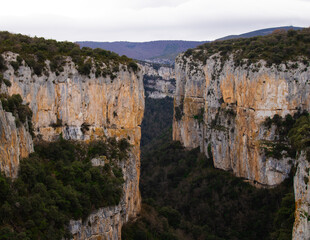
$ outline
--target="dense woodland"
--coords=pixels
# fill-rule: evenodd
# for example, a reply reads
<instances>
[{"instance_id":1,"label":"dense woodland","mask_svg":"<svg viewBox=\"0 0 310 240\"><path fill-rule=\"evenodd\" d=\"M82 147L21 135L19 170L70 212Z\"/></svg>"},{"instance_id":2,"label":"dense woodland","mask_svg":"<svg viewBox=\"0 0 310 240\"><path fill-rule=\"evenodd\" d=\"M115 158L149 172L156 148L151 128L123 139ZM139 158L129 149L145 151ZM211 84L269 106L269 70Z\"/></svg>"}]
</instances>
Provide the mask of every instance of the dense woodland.
<instances>
[{"instance_id":1,"label":"dense woodland","mask_svg":"<svg viewBox=\"0 0 310 240\"><path fill-rule=\"evenodd\" d=\"M256 239L284 240L291 239L295 205L292 183L293 168L289 178L276 188L270 189L257 189L231 173L214 168L211 151L208 158L197 149L187 150L178 142L171 141L171 131L173 108L173 100L169 98L161 99L146 98L145 113L142 125L142 147L140 184L143 202L140 216L134 221L127 223L122 229L122 239L127 240L182 240L205 239L218 240L231 239L235 240ZM55 239L70 238L67 226L70 219L85 219L91 211L100 207L119 204L122 193L123 176L117 162L126 160L129 147L127 140L116 141L113 137L104 142L98 141L89 144L67 141L61 138L58 142L36 144L35 151L28 158L21 160L18 178L14 181L0 174L0 240ZM76 44L0 32L0 53L12 51L20 54L16 62L9 62L15 71L24 63L33 69L34 73L39 76L47 73L48 67L59 75L65 63L64 55L71 57L81 74L87 75L91 74L93 64L98 67L95 73L96 77L110 75L112 79L115 72L120 71L118 67L120 62L136 72L138 66L131 59L100 49L79 48ZM194 50L186 51L185 56L191 55L202 61L219 50L222 58L227 59L230 53L234 53L236 64L242 64L242 59L247 58L249 64L263 58L268 64L277 63L284 63L289 60L295 60L299 55L309 66L310 51L310 29L305 29L300 31L276 32L266 37L220 41L205 44ZM275 144L263 142L261 147L266 151L267 156L281 159L283 150L292 157L304 150L310 161L310 118L308 112L283 118L276 116L263 122L268 127L277 126L279 139ZM19 95L8 96L0 95L4 110L14 114L17 125L28 123L28 129L33 129L30 120L32 112L22 101ZM101 167L92 167L90 158L106 155L105 165ZM4 58L0 55L0 72L7 70ZM0 75L0 83L9 86L10 82ZM86 56L92 56L93 62L89 60ZM51 61L48 66L46 60Z\"/></svg>"},{"instance_id":2,"label":"dense woodland","mask_svg":"<svg viewBox=\"0 0 310 240\"><path fill-rule=\"evenodd\" d=\"M268 65L284 63L288 64L289 61L295 61L299 60L304 62L309 67L310 51L310 28L306 28L298 31L292 30L275 30L274 33L266 36L258 36L250 38L242 38L219 41L215 41L201 45L194 49L190 49L185 52L185 56L189 57L190 56L205 63L209 57L216 53L220 53L220 57L224 60L228 59L229 55L233 53L234 57L234 61L237 66L245 64L249 65L249 64L258 62L260 60L265 60ZM299 66L293 65L287 67L296 68Z\"/></svg>"},{"instance_id":3,"label":"dense woodland","mask_svg":"<svg viewBox=\"0 0 310 240\"><path fill-rule=\"evenodd\" d=\"M47 75L49 69L59 75L64 69L63 67L66 63L66 57L71 57L72 61L75 63L80 74L85 75L89 75L93 70L96 77L102 76L105 77L109 75L112 79L115 78L115 74L120 70L120 64L127 65L128 68L134 71L138 71L138 65L131 59L125 56L120 56L113 52L104 50L99 48L95 49L84 47L81 50L79 45L71 42L58 42L55 40L47 40L43 38L34 37L34 38L19 34L12 34L8 32L0 32L0 54L10 51L19 54L16 61L11 61L9 64L17 71L24 61L26 65L30 67L36 75L41 76L42 74ZM6 70L6 66L3 57L0 55L0 71ZM47 65L46 60L49 60L49 66Z\"/></svg>"},{"instance_id":4,"label":"dense woodland","mask_svg":"<svg viewBox=\"0 0 310 240\"><path fill-rule=\"evenodd\" d=\"M185 150L180 143L171 141L171 131L165 134L158 140L153 143L142 155L140 182L143 202L143 210L138 220L125 226L123 230L123 239L234 239L291 239L291 234L294 218L294 211L295 207L292 184L292 176L281 185L273 189L259 189L252 186L230 173L214 168L211 159L200 153L199 149Z\"/></svg>"},{"instance_id":5,"label":"dense woodland","mask_svg":"<svg viewBox=\"0 0 310 240\"><path fill-rule=\"evenodd\" d=\"M146 99L146 109L144 120L147 126L142 125L142 137L148 136L142 148L141 165L141 174L140 183L143 203L140 217L136 220L125 225L122 232L122 239L126 240L165 239L213 239L217 240L230 239L255 239L290 240L293 226L295 205L293 190L292 179L295 170L293 168L289 178L276 188L272 189L257 189L231 173L214 168L212 158L206 158L198 149L188 150L184 149L179 142L172 142L171 120L166 122L166 115L173 112L172 99ZM293 116L289 115L283 118L276 114L273 118L267 118L263 124L268 128L275 125L278 139L274 144L266 146L263 142L261 146L265 150L267 155L280 160L283 154L293 157L302 150L307 151L309 162L310 134L310 118L308 112L300 112ZM157 124L165 121L167 125Z\"/></svg>"},{"instance_id":6,"label":"dense woodland","mask_svg":"<svg viewBox=\"0 0 310 240\"><path fill-rule=\"evenodd\" d=\"M124 182L121 168L118 167L118 161L124 161L127 157L127 151L129 147L129 143L124 139L117 142L113 137L104 142L100 141L91 142L89 145L82 143L67 141L61 138L57 142L49 143L45 142L35 145L35 151L29 157L21 161L18 176L14 181L0 174L0 240L31 240L35 239L48 240L60 240L64 238L68 239L70 235L67 227L70 219L86 219L90 212L101 207L118 204L123 193L122 186ZM97 167L91 165L90 158L106 155L105 165Z\"/></svg>"},{"instance_id":7,"label":"dense woodland","mask_svg":"<svg viewBox=\"0 0 310 240\"><path fill-rule=\"evenodd\" d=\"M141 127L142 134L141 141L141 145L142 147L150 143L154 139L160 136L164 131L172 126L173 114L173 99L168 97L161 99L154 99L146 97L145 100L145 108L143 121Z\"/></svg>"}]
</instances>

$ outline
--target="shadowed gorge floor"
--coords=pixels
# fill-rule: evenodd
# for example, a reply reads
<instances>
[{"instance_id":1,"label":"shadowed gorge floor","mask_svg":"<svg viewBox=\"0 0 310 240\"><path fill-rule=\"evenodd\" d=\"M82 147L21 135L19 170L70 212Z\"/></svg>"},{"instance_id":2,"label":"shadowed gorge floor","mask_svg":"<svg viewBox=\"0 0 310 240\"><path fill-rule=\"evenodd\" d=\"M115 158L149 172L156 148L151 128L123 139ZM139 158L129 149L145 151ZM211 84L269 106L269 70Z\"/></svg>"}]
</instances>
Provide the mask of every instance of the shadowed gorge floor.
<instances>
[{"instance_id":1,"label":"shadowed gorge floor","mask_svg":"<svg viewBox=\"0 0 310 240\"><path fill-rule=\"evenodd\" d=\"M246 183L240 178L235 177L232 173L214 168L212 160L200 153L199 149L187 150L178 142L171 141L172 132L169 128L170 121L166 121L166 116L172 113L173 107L168 104L172 100L167 98L159 100L153 99L146 99L146 109L142 126L142 138L144 142L141 154L141 171L140 186L142 197L142 209L140 217L136 220L125 225L122 231L122 240L157 239L214 239L218 240L229 239L291 239L295 207L292 182L292 176L274 189L258 189Z\"/></svg>"}]
</instances>

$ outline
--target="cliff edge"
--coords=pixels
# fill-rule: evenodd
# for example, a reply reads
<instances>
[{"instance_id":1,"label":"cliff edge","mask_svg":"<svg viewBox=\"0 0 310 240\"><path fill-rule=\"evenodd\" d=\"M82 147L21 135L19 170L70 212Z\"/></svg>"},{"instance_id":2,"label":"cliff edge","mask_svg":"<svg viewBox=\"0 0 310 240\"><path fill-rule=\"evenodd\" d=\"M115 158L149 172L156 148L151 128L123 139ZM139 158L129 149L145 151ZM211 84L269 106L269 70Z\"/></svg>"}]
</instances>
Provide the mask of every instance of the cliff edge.
<instances>
[{"instance_id":1,"label":"cliff edge","mask_svg":"<svg viewBox=\"0 0 310 240\"><path fill-rule=\"evenodd\" d=\"M179 55L176 60L176 93L174 99L173 139L181 142L185 147L192 148L199 147L208 157L213 156L214 167L228 171L232 171L235 175L246 179L255 184L268 187L280 184L284 179L288 177L292 167L305 165L305 159L296 162L296 152L290 148L287 135L290 126L296 117L303 113L310 111L310 82L309 53L302 49L309 49L309 44L304 37L309 38L310 34L309 29L294 31L275 33L266 37L259 37L215 42L203 45ZM296 179L302 178L298 169L295 179L295 196L298 212L301 206L300 201L304 203L307 198ZM284 46L293 51L288 52L283 48ZM297 237L294 232L294 239L306 239ZM309 237L309 228L305 234ZM308 228L304 223L303 229ZM298 228L296 222L294 230Z\"/></svg>"},{"instance_id":2,"label":"cliff edge","mask_svg":"<svg viewBox=\"0 0 310 240\"><path fill-rule=\"evenodd\" d=\"M32 111L33 132L36 140L55 141L60 135L65 139L90 142L97 139L104 140L112 136L118 139L126 138L132 146L127 160L119 163L124 175L123 194L119 205L102 208L95 211L85 220L71 221L69 227L74 239L121 239L121 226L130 218L135 217L140 210L139 178L140 174L140 144L141 132L140 127L144 110L144 93L142 72L136 64L125 59L99 49L99 56L112 55L110 62L101 60L93 56L83 58L78 64L73 55L56 56L56 71L55 64L48 57L40 63L38 55L33 56L19 52L6 51L2 53L1 58L3 78L10 82L7 87L3 84L1 93L9 96L20 95L24 104L27 104ZM1 169L9 176L16 176L20 159L28 156L33 150L32 138L24 127L16 128L12 114L4 112L0 104L1 153L7 154L1 161ZM33 57L34 62L27 61L27 57Z\"/></svg>"}]
</instances>

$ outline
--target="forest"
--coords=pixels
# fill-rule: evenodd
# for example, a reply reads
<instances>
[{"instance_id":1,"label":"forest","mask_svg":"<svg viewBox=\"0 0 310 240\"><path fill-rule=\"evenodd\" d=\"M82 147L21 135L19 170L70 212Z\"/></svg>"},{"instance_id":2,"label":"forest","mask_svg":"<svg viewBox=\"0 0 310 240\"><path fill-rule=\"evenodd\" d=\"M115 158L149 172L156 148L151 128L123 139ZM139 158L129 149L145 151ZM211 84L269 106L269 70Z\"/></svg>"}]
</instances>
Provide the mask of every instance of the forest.
<instances>
[{"instance_id":1,"label":"forest","mask_svg":"<svg viewBox=\"0 0 310 240\"><path fill-rule=\"evenodd\" d=\"M55 142L45 142L37 143L35 147L35 152L25 159L20 162L18 178L13 180L0 174L0 240L28 240L39 239L54 240L69 239L71 235L68 228L69 220L74 219L86 219L90 212L101 207L119 204L123 191L122 186L124 182L122 171L118 166L119 161L123 161L128 157L127 152L130 147L129 143L124 139L117 141L113 137L104 141L94 141L88 144L65 140L60 136L59 140ZM107 157L104 166L92 166L90 159L103 155Z\"/></svg>"},{"instance_id":2,"label":"forest","mask_svg":"<svg viewBox=\"0 0 310 240\"><path fill-rule=\"evenodd\" d=\"M70 57L77 66L79 73L88 76L93 72L97 78L101 76L105 77L109 75L111 78L115 78L115 74L120 71L120 64L126 66L131 70L135 72L138 70L138 66L135 61L125 56L120 56L113 52L97 48L93 49L85 47L82 48L77 44L70 42L61 42L54 40L48 40L36 37L32 38L21 34L14 34L2 31L0 34L0 54L7 52L8 51L19 54L16 59L16 61L11 61L9 64L17 71L19 67L23 65L23 62L32 69L34 74L38 76L44 75L48 76L49 70L56 73L57 76L64 71L64 67L67 61L66 57ZM6 70L6 66L3 57L0 55L0 71Z\"/></svg>"}]
</instances>

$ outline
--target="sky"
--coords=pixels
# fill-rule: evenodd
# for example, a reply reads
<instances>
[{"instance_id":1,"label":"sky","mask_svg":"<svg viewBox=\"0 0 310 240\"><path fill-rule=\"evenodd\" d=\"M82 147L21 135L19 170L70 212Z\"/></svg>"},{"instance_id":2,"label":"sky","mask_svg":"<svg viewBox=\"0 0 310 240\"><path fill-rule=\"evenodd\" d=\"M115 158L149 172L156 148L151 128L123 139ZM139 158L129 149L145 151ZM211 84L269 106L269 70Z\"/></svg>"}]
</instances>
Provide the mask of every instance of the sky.
<instances>
[{"instance_id":1,"label":"sky","mask_svg":"<svg viewBox=\"0 0 310 240\"><path fill-rule=\"evenodd\" d=\"M178 0L52 0L2 0L1 4L0 19L0 30L64 41L133 41L137 42L157 40L211 40L233 34L239 34L264 28L283 26L289 26L310 27L310 0Z\"/></svg>"}]
</instances>

